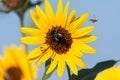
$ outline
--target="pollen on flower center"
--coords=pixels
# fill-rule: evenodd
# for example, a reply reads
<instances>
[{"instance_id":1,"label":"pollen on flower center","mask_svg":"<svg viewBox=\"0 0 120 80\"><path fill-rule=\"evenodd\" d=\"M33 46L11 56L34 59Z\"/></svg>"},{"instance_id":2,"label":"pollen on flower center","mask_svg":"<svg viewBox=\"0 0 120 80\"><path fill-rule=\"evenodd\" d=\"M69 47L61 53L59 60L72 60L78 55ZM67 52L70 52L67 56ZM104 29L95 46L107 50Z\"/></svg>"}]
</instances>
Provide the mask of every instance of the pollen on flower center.
<instances>
[{"instance_id":1,"label":"pollen on flower center","mask_svg":"<svg viewBox=\"0 0 120 80\"><path fill-rule=\"evenodd\" d=\"M21 79L22 77L22 72L20 68L16 67L13 67L9 68L6 72L7 75L5 75L4 80L23 80Z\"/></svg>"},{"instance_id":2,"label":"pollen on flower center","mask_svg":"<svg viewBox=\"0 0 120 80\"><path fill-rule=\"evenodd\" d=\"M48 32L46 36L46 44L48 44L52 50L59 54L62 54L67 52L71 46L72 42L71 34L66 30L60 26L58 27L52 27Z\"/></svg>"}]
</instances>

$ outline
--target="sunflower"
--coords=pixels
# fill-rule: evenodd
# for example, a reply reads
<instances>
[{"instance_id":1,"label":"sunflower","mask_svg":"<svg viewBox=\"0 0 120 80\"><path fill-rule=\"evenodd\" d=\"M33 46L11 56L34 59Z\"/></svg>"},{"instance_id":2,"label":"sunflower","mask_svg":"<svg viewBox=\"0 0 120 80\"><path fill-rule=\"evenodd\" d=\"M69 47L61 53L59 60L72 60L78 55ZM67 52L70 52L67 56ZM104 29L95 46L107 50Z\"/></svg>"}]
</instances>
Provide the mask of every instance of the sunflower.
<instances>
[{"instance_id":1,"label":"sunflower","mask_svg":"<svg viewBox=\"0 0 120 80\"><path fill-rule=\"evenodd\" d=\"M34 79L36 75L34 74L35 72L35 67L31 66L33 65L28 64L28 63L27 59L25 55L25 51L24 46L22 46L18 48L17 48L14 46L10 47L12 48L6 48L4 49L5 57L0 57L0 80L33 80L33 77Z\"/></svg>"},{"instance_id":2,"label":"sunflower","mask_svg":"<svg viewBox=\"0 0 120 80\"><path fill-rule=\"evenodd\" d=\"M116 67L113 67L105 70L97 75L96 80L120 80L120 66Z\"/></svg>"},{"instance_id":3,"label":"sunflower","mask_svg":"<svg viewBox=\"0 0 120 80\"><path fill-rule=\"evenodd\" d=\"M58 76L61 77L64 71L65 65L68 65L72 72L77 75L78 73L76 66L77 65L82 68L86 68L86 66L82 60L80 59L83 55L82 51L83 52L88 53L96 53L96 51L91 47L86 44L89 43L95 40L96 40L96 36L90 35L88 33L94 30L94 26L88 26L84 28L82 28L78 27L83 25L83 24L86 20L88 16L88 13L84 13L83 15L76 19L75 20L76 14L76 10L72 10L69 17L67 17L69 5L70 5L70 2L68 1L65 6L64 10L63 11L62 4L62 0L58 0L58 5L56 13L56 15L54 15L53 11L49 2L47 1L49 0L45 0L44 4L45 12L45 14L42 10L37 4L36 7L36 12L35 12L32 10L30 10L30 14L32 18L33 21L37 27L38 28L29 28L23 27L25 28L20 28L21 32L30 35L25 37L20 38L20 41L26 44L35 45L41 44L30 52L28 56L29 60L33 62L38 61L37 65L40 66L41 63L46 62L49 58L51 61L51 63L49 68L46 73L47 74L48 74L55 69L56 65L57 67Z\"/></svg>"}]
</instances>

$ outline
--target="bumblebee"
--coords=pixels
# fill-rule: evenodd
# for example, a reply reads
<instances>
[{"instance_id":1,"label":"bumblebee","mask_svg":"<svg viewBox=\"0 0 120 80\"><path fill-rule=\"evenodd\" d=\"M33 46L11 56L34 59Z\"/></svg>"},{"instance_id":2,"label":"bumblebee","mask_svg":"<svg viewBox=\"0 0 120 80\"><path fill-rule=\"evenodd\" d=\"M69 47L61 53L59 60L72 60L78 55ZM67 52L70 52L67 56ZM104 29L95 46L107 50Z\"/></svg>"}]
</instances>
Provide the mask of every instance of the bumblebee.
<instances>
[{"instance_id":1,"label":"bumblebee","mask_svg":"<svg viewBox=\"0 0 120 80\"><path fill-rule=\"evenodd\" d=\"M51 33L51 38L59 42L62 42L64 39L64 37L62 36L63 35L54 30L52 30Z\"/></svg>"}]
</instances>

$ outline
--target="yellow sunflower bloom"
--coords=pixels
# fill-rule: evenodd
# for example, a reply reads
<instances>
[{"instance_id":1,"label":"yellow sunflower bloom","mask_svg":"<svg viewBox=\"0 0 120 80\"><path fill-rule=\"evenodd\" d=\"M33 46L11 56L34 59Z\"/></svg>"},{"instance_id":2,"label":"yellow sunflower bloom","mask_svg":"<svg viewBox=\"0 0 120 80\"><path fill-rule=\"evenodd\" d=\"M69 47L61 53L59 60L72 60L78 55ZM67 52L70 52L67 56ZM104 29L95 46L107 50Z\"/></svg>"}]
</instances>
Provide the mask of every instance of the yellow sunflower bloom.
<instances>
[{"instance_id":1,"label":"yellow sunflower bloom","mask_svg":"<svg viewBox=\"0 0 120 80\"><path fill-rule=\"evenodd\" d=\"M86 68L86 66L82 60L80 59L83 55L82 51L83 52L92 54L97 52L91 47L86 44L89 43L95 40L96 40L96 36L91 35L87 34L94 30L94 26L88 26L84 28L80 28L85 22L88 16L88 13L85 13L77 19L75 19L76 15L76 10L72 10L69 17L67 17L68 11L68 10L70 3L69 1L67 2L64 9L62 7L62 0L58 0L58 6L56 12L56 16L54 13L48 0L45 0L44 6L45 12L45 14L42 10L37 4L36 7L36 12L35 12L32 10L30 10L30 14L35 24L38 28L20 28L21 32L22 32L31 36L22 37L20 40L22 42L26 44L37 45L35 44L40 44L40 46L39 46L29 53L28 57L30 61L34 61L33 62L38 60L38 65L39 67L41 63L45 62L49 59L51 59L51 63L49 68L46 73L47 74L54 70L57 65L58 69L57 67L58 76L61 77L64 71L65 65L68 65L72 72L77 75L78 73L76 66L77 65L82 68Z\"/></svg>"},{"instance_id":2,"label":"yellow sunflower bloom","mask_svg":"<svg viewBox=\"0 0 120 80\"><path fill-rule=\"evenodd\" d=\"M120 80L120 66L116 67L113 67L105 70L97 75L96 80Z\"/></svg>"},{"instance_id":3,"label":"yellow sunflower bloom","mask_svg":"<svg viewBox=\"0 0 120 80\"><path fill-rule=\"evenodd\" d=\"M12 48L6 48L4 49L5 57L2 57L1 55L0 60L0 80L32 80L36 77L35 72L35 67L31 66L33 65L28 64L28 61L26 56L25 55L25 51L24 46L19 46L21 47L17 48L14 46L10 47Z\"/></svg>"}]
</instances>

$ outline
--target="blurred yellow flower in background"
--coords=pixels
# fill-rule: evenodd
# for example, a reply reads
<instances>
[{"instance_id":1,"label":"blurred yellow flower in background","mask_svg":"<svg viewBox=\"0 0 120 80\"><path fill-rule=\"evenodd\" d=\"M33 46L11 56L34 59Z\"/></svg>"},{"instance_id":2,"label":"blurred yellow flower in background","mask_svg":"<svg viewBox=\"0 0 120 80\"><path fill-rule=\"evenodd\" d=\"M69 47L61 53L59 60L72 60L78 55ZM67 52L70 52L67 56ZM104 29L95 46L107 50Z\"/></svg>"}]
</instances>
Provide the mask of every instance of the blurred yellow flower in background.
<instances>
[{"instance_id":1,"label":"blurred yellow flower in background","mask_svg":"<svg viewBox=\"0 0 120 80\"><path fill-rule=\"evenodd\" d=\"M28 64L28 61L25 54L25 50L24 46L21 46L17 48L16 46L11 46L11 48L7 48L7 46L4 50L4 55L6 56L2 57L1 55L0 60L0 80L32 80L36 77L35 70L36 70L35 67L31 66L33 65Z\"/></svg>"},{"instance_id":2,"label":"blurred yellow flower in background","mask_svg":"<svg viewBox=\"0 0 120 80\"><path fill-rule=\"evenodd\" d=\"M54 70L57 65L57 68L58 76L61 77L64 71L65 65L69 65L68 66L72 71L74 74L78 75L78 71L76 65L77 65L82 68L86 68L86 66L82 60L80 59L83 55L82 51L83 52L92 54L97 52L96 51L96 50L86 44L96 40L96 36L94 36L87 33L89 33L94 30L94 26L89 26L82 28L80 28L85 22L88 16L88 13L84 13L83 15L76 19L76 10L72 10L69 17L68 16L68 9L70 4L69 0L66 4L63 10L62 5L62 0L58 0L58 5L56 13L56 15L54 15L53 11L49 2L47 1L49 0L45 0L44 4L45 12L45 14L42 10L37 4L36 8L36 12L35 12L32 10L30 10L30 13L33 20L37 28L20 28L22 33L28 34L31 36L23 37L20 40L20 41L26 44L36 45L38 44L42 44L36 48L32 51L30 52L28 56L29 60L34 62L38 60L38 65L39 67L41 63L45 62L49 59L51 59L51 63L49 68L46 73L47 74Z\"/></svg>"},{"instance_id":3,"label":"blurred yellow flower in background","mask_svg":"<svg viewBox=\"0 0 120 80\"><path fill-rule=\"evenodd\" d=\"M95 80L120 80L120 66L116 67L113 67L105 70L101 72L97 75Z\"/></svg>"}]
</instances>

